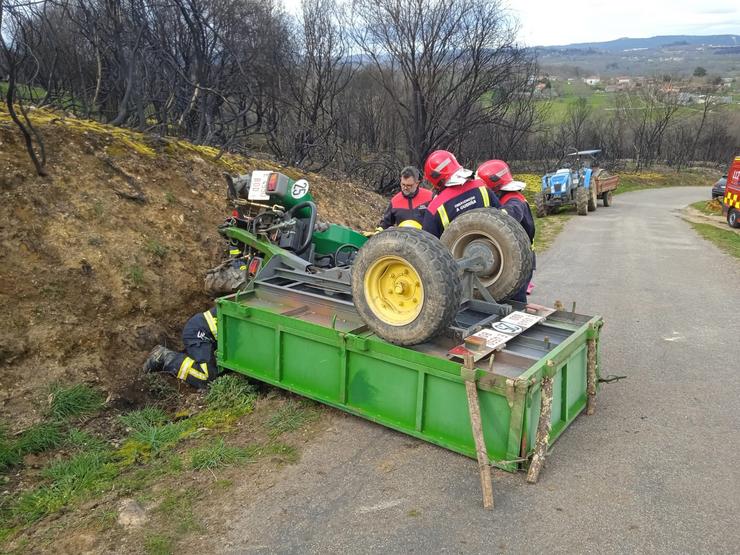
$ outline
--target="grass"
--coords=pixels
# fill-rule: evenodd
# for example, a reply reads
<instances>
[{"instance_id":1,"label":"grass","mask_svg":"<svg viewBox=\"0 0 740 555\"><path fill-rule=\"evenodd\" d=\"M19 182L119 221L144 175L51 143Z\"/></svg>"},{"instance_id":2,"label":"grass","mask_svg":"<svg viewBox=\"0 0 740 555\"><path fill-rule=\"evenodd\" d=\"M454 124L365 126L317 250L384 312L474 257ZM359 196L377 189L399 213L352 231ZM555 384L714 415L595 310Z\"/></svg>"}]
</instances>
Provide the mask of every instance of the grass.
<instances>
[{"instance_id":1,"label":"grass","mask_svg":"<svg viewBox=\"0 0 740 555\"><path fill-rule=\"evenodd\" d=\"M90 492L101 493L111 488L118 471L111 462L109 453L95 451L81 453L67 460L55 463L45 469L42 474L47 483L33 490L22 493L10 513L18 522L26 524L34 522L49 514L57 511Z\"/></svg>"},{"instance_id":2,"label":"grass","mask_svg":"<svg viewBox=\"0 0 740 555\"><path fill-rule=\"evenodd\" d=\"M129 446L134 446L143 456L153 455L157 455L166 448L174 445L189 432L187 420L182 422L169 423L164 425L150 424L143 425L140 429L136 430L131 434Z\"/></svg>"},{"instance_id":3,"label":"grass","mask_svg":"<svg viewBox=\"0 0 740 555\"><path fill-rule=\"evenodd\" d=\"M151 239L146 241L145 247L146 251L152 255L158 258L164 258L168 251L168 248L160 243L155 239Z\"/></svg>"},{"instance_id":4,"label":"grass","mask_svg":"<svg viewBox=\"0 0 740 555\"><path fill-rule=\"evenodd\" d=\"M691 207L706 215L713 216L722 216L722 205L719 201L715 200L711 200L709 201L701 201L691 204Z\"/></svg>"},{"instance_id":5,"label":"grass","mask_svg":"<svg viewBox=\"0 0 740 555\"><path fill-rule=\"evenodd\" d=\"M150 427L164 424L167 420L167 416L163 410L157 407L147 407L119 416L119 421L125 426L135 431L141 431Z\"/></svg>"},{"instance_id":6,"label":"grass","mask_svg":"<svg viewBox=\"0 0 740 555\"><path fill-rule=\"evenodd\" d=\"M73 427L68 433L64 440L64 445L69 448L76 451L102 451L108 448L108 444L104 439Z\"/></svg>"},{"instance_id":7,"label":"grass","mask_svg":"<svg viewBox=\"0 0 740 555\"><path fill-rule=\"evenodd\" d=\"M16 443L16 449L23 455L30 453L36 454L60 446L63 442L65 438L61 424L54 422L43 422L35 425L23 432Z\"/></svg>"},{"instance_id":8,"label":"grass","mask_svg":"<svg viewBox=\"0 0 740 555\"><path fill-rule=\"evenodd\" d=\"M174 541L172 537L161 534L150 534L145 537L144 544L145 552L149 555L169 555L174 552Z\"/></svg>"},{"instance_id":9,"label":"grass","mask_svg":"<svg viewBox=\"0 0 740 555\"><path fill-rule=\"evenodd\" d=\"M212 382L205 400L209 408L214 409L244 411L244 414L252 410L256 395L255 388L243 378L235 374L227 374Z\"/></svg>"},{"instance_id":10,"label":"grass","mask_svg":"<svg viewBox=\"0 0 740 555\"><path fill-rule=\"evenodd\" d=\"M300 457L297 448L275 440L280 434L298 429L318 416L319 412L311 403L291 400L283 405L268 422L270 440L244 446L230 445L220 436L197 442L184 452L180 446L184 439L197 439L208 430L224 431L240 416L253 410L256 397L254 387L238 374L228 374L215 381L205 399L206 409L176 421L159 407L151 406L119 416L118 420L128 434L118 449L104 437L73 426L71 419L98 409L103 405L102 395L87 386L54 387L45 421L30 428L14 439L0 425L0 461L5 460L6 466L23 465L23 453L61 449L39 473L22 474L24 481L32 477L36 482L30 489L20 490L0 500L0 545L14 538L20 542L24 530L48 516L73 510L84 502L112 492L114 499L126 494L156 500L152 486L160 482L178 479L185 473L208 471L265 458L277 464L293 463ZM150 553L173 553L178 537L200 529L193 506L199 490L188 489L185 493L167 494L157 511L168 516L168 532L145 536L146 551ZM224 489L232 483L223 479L216 487Z\"/></svg>"},{"instance_id":11,"label":"grass","mask_svg":"<svg viewBox=\"0 0 740 555\"><path fill-rule=\"evenodd\" d=\"M128 278L134 286L141 286L144 282L144 271L142 267L138 265L133 265L127 268L127 276Z\"/></svg>"},{"instance_id":12,"label":"grass","mask_svg":"<svg viewBox=\"0 0 740 555\"><path fill-rule=\"evenodd\" d=\"M315 420L319 417L319 413L315 406L308 401L303 400L299 401L290 400L271 416L266 425L271 437L275 438L285 433L296 430Z\"/></svg>"},{"instance_id":13,"label":"grass","mask_svg":"<svg viewBox=\"0 0 740 555\"><path fill-rule=\"evenodd\" d=\"M231 465L244 461L252 457L254 453L254 449L226 445L222 437L210 445L199 448L193 451L190 456L190 465L192 469L201 471L208 470Z\"/></svg>"},{"instance_id":14,"label":"grass","mask_svg":"<svg viewBox=\"0 0 740 555\"><path fill-rule=\"evenodd\" d=\"M734 257L740 259L740 235L729 228L725 230L716 227L710 224L698 223L690 222L693 228L705 239L713 243L721 250Z\"/></svg>"},{"instance_id":15,"label":"grass","mask_svg":"<svg viewBox=\"0 0 740 555\"><path fill-rule=\"evenodd\" d=\"M75 384L75 385L64 387L57 385L52 387L49 415L56 420L65 420L74 417L97 412L104 404L104 399L101 393L84 384Z\"/></svg>"}]
</instances>

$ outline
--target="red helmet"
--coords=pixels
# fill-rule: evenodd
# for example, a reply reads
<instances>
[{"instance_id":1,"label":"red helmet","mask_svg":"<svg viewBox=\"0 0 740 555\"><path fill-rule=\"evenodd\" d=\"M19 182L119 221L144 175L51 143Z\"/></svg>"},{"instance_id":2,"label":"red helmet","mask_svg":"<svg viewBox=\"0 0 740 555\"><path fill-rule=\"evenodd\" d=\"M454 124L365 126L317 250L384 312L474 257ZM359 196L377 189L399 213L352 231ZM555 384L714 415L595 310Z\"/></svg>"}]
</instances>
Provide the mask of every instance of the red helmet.
<instances>
[{"instance_id":1,"label":"red helmet","mask_svg":"<svg viewBox=\"0 0 740 555\"><path fill-rule=\"evenodd\" d=\"M437 150L428 156L424 166L424 174L426 179L436 188L440 188L444 186L446 181L458 171L463 169L452 153L444 150Z\"/></svg>"},{"instance_id":2,"label":"red helmet","mask_svg":"<svg viewBox=\"0 0 740 555\"><path fill-rule=\"evenodd\" d=\"M497 192L504 186L512 182L513 178L509 167L503 160L489 160L479 166L476 173L477 177L483 180L489 188Z\"/></svg>"}]
</instances>

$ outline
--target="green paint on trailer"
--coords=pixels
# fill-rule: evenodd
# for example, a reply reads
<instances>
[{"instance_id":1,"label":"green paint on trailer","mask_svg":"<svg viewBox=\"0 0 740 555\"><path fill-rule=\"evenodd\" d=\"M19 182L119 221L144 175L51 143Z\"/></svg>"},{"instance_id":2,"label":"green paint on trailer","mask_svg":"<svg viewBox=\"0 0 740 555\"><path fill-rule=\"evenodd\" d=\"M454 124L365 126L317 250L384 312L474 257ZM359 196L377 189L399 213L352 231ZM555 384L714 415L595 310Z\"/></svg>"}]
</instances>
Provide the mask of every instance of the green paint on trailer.
<instances>
[{"instance_id":1,"label":"green paint on trailer","mask_svg":"<svg viewBox=\"0 0 740 555\"><path fill-rule=\"evenodd\" d=\"M218 360L220 366L299 394L471 457L476 457L460 364L417 348L401 347L384 342L365 330L358 318L356 326L345 320L343 330L330 327L331 318L320 314L291 317L279 314L292 308L286 303L270 305L255 290L218 300ZM481 368L476 369L485 444L493 465L511 472L521 467L520 460L532 453L540 407L540 382L543 376L554 376L554 390L551 441L555 440L586 406L586 342L588 337L597 337L602 323L599 317L570 320L570 313L555 313L548 318L547 325L564 331L567 338L515 378L495 374Z\"/></svg>"}]
</instances>

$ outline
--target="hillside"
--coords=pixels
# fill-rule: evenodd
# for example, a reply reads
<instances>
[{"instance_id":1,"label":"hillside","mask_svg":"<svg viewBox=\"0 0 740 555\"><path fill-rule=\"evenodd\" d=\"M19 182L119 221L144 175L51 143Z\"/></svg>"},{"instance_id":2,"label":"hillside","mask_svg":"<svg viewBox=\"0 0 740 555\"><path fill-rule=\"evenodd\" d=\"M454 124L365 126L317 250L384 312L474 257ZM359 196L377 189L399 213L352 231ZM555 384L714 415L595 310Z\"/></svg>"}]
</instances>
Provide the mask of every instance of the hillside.
<instances>
[{"instance_id":1,"label":"hillside","mask_svg":"<svg viewBox=\"0 0 740 555\"><path fill-rule=\"evenodd\" d=\"M0 340L0 370L4 376L0 400L0 418L14 430L24 428L38 417L31 408L47 396L51 383L86 382L107 392L113 406L136 406L146 394L139 380L139 368L152 346L159 342L180 347L180 328L190 315L207 307L211 301L202 292L203 272L220 261L224 245L216 229L227 213L223 171L235 173L259 169L277 169L297 178L301 173L267 161L229 155L216 160L217 150L106 126L45 111L34 111L33 117L46 143L49 178L35 176L18 132L5 111L0 111L0 263L0 301L6 315L5 329ZM387 200L354 184L307 174L322 219L363 229L375 227Z\"/></svg>"},{"instance_id":2,"label":"hillside","mask_svg":"<svg viewBox=\"0 0 740 555\"><path fill-rule=\"evenodd\" d=\"M609 41L598 42L578 43L554 46L538 47L549 50L566 49L575 49L584 50L589 49L611 51L622 51L632 49L656 49L668 47L686 46L715 47L729 47L740 46L740 35L725 34L727 35L664 35L642 38L635 38L625 37Z\"/></svg>"}]
</instances>

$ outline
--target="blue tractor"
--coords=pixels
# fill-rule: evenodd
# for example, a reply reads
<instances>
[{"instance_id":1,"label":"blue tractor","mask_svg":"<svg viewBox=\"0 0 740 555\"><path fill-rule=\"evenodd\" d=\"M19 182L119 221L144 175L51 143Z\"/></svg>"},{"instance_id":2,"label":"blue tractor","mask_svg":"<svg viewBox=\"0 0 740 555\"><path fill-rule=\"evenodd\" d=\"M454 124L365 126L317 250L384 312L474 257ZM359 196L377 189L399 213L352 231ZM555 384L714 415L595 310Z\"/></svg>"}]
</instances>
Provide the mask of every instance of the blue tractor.
<instances>
[{"instance_id":1,"label":"blue tractor","mask_svg":"<svg viewBox=\"0 0 740 555\"><path fill-rule=\"evenodd\" d=\"M542 178L542 185L541 190L535 197L535 205L537 216L542 217L554 212L559 208L567 206L576 206L578 215L587 215L588 212L596 209L597 192L594 180L594 168L596 156L602 150L586 150L566 153L557 164L558 169L554 172L545 174Z\"/></svg>"}]
</instances>

